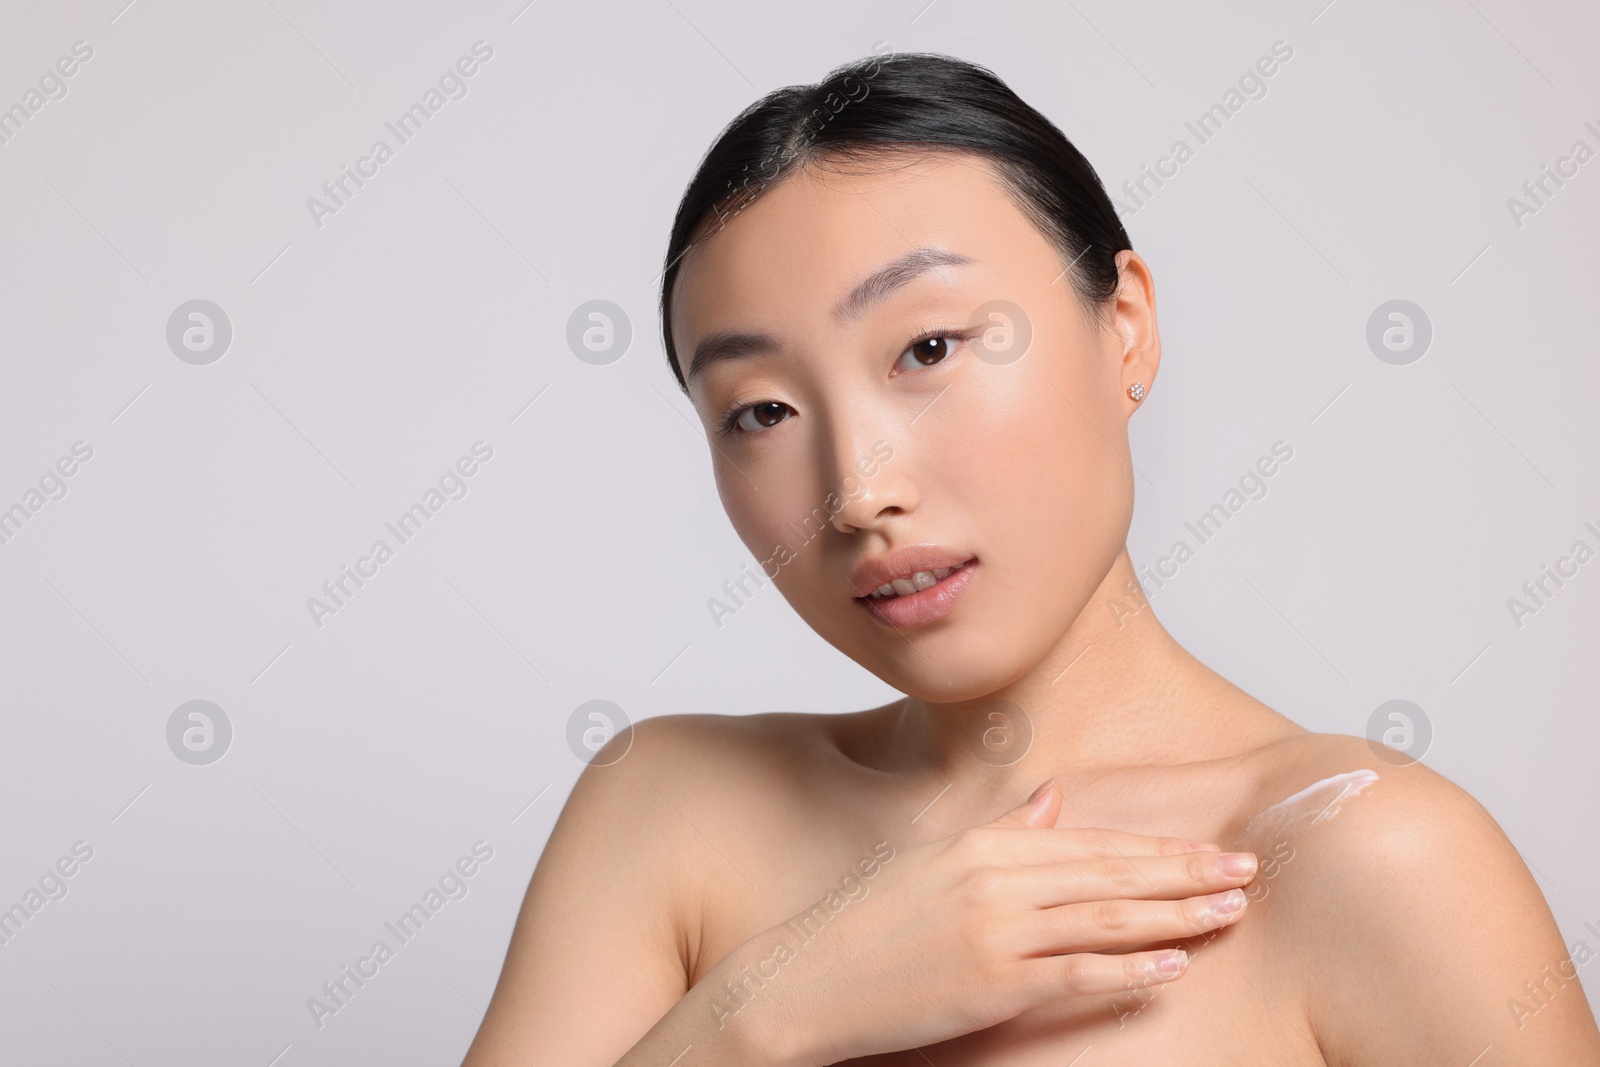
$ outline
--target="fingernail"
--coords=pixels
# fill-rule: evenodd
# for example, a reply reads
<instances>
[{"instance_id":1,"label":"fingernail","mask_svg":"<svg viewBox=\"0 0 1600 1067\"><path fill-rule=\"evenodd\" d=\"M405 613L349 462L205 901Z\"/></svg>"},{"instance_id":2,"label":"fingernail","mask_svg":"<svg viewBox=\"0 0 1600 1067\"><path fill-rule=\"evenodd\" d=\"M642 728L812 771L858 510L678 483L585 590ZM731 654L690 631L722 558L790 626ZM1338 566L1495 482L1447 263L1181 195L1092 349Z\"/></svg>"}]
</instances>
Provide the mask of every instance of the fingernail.
<instances>
[{"instance_id":1,"label":"fingernail","mask_svg":"<svg viewBox=\"0 0 1600 1067\"><path fill-rule=\"evenodd\" d=\"M1185 852L1205 851L1220 852L1220 847L1213 844L1191 841L1186 843Z\"/></svg>"},{"instance_id":2,"label":"fingernail","mask_svg":"<svg viewBox=\"0 0 1600 1067\"><path fill-rule=\"evenodd\" d=\"M1031 804L1036 802L1045 796L1054 783L1054 779L1050 779L1042 784L1031 794L1026 803Z\"/></svg>"},{"instance_id":3,"label":"fingernail","mask_svg":"<svg viewBox=\"0 0 1600 1067\"><path fill-rule=\"evenodd\" d=\"M1184 950L1171 950L1157 959L1155 966L1156 973L1164 977L1174 977L1182 973L1187 964L1188 956Z\"/></svg>"},{"instance_id":4,"label":"fingernail","mask_svg":"<svg viewBox=\"0 0 1600 1067\"><path fill-rule=\"evenodd\" d=\"M1211 897L1208 901L1210 909L1216 916L1223 917L1230 916L1244 907L1246 897L1241 890L1235 889Z\"/></svg>"},{"instance_id":5,"label":"fingernail","mask_svg":"<svg viewBox=\"0 0 1600 1067\"><path fill-rule=\"evenodd\" d=\"M1227 853L1218 857L1217 864L1222 873L1231 876L1240 876L1252 874L1257 870L1258 864L1257 857L1252 853L1245 852L1241 853Z\"/></svg>"}]
</instances>

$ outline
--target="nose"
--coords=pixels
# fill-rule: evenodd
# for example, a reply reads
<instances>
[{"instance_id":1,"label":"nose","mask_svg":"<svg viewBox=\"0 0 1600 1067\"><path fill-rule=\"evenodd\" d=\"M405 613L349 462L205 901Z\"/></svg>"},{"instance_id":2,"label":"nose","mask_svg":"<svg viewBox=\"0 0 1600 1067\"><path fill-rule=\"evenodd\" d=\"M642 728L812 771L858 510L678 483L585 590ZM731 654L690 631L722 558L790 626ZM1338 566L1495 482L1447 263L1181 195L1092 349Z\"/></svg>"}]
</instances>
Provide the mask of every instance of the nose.
<instances>
[{"instance_id":1,"label":"nose","mask_svg":"<svg viewBox=\"0 0 1600 1067\"><path fill-rule=\"evenodd\" d=\"M906 514L915 509L920 496L911 475L905 449L870 433L840 433L826 446L828 469L831 473L829 510L833 512L832 525L842 533L854 533L864 529L880 528L893 516Z\"/></svg>"}]
</instances>

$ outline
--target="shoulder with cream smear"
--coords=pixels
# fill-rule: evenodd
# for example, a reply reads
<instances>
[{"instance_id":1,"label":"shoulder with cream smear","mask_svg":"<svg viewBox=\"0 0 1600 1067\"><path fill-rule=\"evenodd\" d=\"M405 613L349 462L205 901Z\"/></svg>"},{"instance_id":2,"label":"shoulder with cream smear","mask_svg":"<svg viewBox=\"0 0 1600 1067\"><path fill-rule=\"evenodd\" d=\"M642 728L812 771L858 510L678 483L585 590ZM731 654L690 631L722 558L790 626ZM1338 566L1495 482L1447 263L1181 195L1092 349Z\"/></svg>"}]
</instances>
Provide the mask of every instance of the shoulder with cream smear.
<instances>
[{"instance_id":1,"label":"shoulder with cream smear","mask_svg":"<svg viewBox=\"0 0 1600 1067\"><path fill-rule=\"evenodd\" d=\"M1272 929L1271 943L1291 960L1303 980L1302 1003L1318 1046L1330 1063L1469 1062L1492 1047L1500 1064L1558 1062L1553 1057L1600 1049L1578 981L1569 981L1566 997L1544 993L1537 1028L1517 999L1527 983L1569 958L1539 880L1489 811L1465 790L1434 770L1363 738L1309 733L1261 751L1256 796L1225 846L1256 851L1262 866L1248 891L1253 918Z\"/></svg>"}]
</instances>

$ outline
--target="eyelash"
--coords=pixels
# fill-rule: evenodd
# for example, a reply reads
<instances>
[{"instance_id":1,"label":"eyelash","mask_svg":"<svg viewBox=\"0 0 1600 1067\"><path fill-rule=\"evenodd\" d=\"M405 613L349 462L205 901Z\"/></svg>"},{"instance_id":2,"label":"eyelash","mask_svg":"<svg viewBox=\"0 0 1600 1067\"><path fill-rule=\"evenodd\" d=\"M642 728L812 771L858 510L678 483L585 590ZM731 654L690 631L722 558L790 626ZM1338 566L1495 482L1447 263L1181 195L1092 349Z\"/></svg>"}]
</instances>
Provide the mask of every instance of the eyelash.
<instances>
[{"instance_id":1,"label":"eyelash","mask_svg":"<svg viewBox=\"0 0 1600 1067\"><path fill-rule=\"evenodd\" d=\"M943 326L924 330L904 345L897 357L896 362L911 349L927 341L938 338L948 339L955 342L949 354L936 365L944 363L960 345L975 335L973 331L957 327ZM718 436L730 437L739 432L736 428L737 421L747 409L769 402L763 401L754 403L735 403L718 416Z\"/></svg>"}]
</instances>

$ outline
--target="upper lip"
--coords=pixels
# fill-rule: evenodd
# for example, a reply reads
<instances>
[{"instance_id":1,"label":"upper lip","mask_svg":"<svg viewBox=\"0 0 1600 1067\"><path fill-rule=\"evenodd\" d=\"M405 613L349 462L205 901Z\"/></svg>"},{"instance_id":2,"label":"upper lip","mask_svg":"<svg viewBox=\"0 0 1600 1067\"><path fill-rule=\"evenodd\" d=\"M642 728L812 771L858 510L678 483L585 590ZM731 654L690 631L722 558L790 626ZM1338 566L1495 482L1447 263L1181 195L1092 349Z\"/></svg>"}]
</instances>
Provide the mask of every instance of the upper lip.
<instances>
[{"instance_id":1,"label":"upper lip","mask_svg":"<svg viewBox=\"0 0 1600 1067\"><path fill-rule=\"evenodd\" d=\"M919 571L932 571L944 568L954 568L976 557L969 554L937 545L923 544L902 547L883 555L864 559L851 570L850 580L858 595L864 597L896 578L907 578Z\"/></svg>"}]
</instances>

